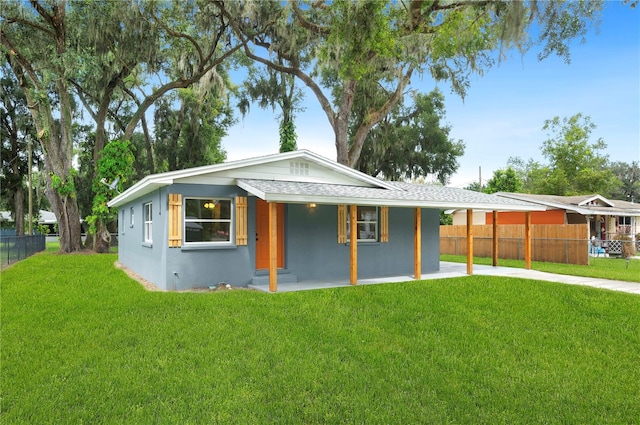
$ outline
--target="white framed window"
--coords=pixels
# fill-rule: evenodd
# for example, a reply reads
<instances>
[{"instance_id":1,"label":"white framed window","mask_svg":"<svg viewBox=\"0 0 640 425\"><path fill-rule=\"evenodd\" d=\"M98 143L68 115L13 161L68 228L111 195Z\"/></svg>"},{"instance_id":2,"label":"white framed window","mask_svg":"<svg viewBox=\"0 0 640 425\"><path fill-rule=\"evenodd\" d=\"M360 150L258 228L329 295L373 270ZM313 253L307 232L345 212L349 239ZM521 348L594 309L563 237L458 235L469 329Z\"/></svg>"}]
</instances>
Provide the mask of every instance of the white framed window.
<instances>
[{"instance_id":1,"label":"white framed window","mask_svg":"<svg viewBox=\"0 0 640 425\"><path fill-rule=\"evenodd\" d=\"M130 228L133 228L134 226L134 209L132 206L130 209Z\"/></svg>"},{"instance_id":2,"label":"white framed window","mask_svg":"<svg viewBox=\"0 0 640 425\"><path fill-rule=\"evenodd\" d=\"M378 211L378 207L372 206L358 206L357 209L356 221L357 229L357 242L376 242L379 240ZM351 226L350 219L350 214L347 214L347 240L350 240L350 227Z\"/></svg>"},{"instance_id":3,"label":"white framed window","mask_svg":"<svg viewBox=\"0 0 640 425\"><path fill-rule=\"evenodd\" d=\"M153 218L152 209L152 204L153 203L149 202L144 204L143 208L144 230L144 242L151 243L152 241L152 221L153 223L152 216Z\"/></svg>"},{"instance_id":4,"label":"white framed window","mask_svg":"<svg viewBox=\"0 0 640 425\"><path fill-rule=\"evenodd\" d=\"M184 205L184 244L231 244L232 214L232 203L230 199L216 198L185 198Z\"/></svg>"}]
</instances>

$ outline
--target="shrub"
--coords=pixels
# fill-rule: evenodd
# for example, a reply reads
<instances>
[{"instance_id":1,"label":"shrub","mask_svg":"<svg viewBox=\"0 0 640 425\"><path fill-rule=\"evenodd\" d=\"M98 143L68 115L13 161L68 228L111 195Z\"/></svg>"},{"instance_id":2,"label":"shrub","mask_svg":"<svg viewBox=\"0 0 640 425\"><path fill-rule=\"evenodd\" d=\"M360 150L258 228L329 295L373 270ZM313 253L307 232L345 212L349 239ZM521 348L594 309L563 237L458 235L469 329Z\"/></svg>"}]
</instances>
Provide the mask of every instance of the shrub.
<instances>
[{"instance_id":1,"label":"shrub","mask_svg":"<svg viewBox=\"0 0 640 425\"><path fill-rule=\"evenodd\" d=\"M632 257L636 255L636 248L631 237L627 235L619 235L614 239L620 240L622 244L622 257L627 258Z\"/></svg>"}]
</instances>

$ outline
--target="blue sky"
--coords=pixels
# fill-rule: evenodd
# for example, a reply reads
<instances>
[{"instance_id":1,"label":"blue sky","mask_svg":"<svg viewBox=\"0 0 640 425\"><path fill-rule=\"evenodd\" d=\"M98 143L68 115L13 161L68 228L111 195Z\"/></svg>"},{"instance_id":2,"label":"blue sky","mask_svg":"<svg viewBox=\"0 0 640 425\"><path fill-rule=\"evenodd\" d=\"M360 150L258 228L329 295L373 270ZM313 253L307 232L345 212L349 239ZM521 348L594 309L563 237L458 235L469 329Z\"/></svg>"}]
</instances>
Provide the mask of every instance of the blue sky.
<instances>
[{"instance_id":1,"label":"blue sky","mask_svg":"<svg viewBox=\"0 0 640 425\"><path fill-rule=\"evenodd\" d=\"M591 31L586 38L586 43L574 42L571 51L571 64L567 65L561 59L554 56L541 61L537 61L535 49L523 57L516 51L506 61L473 79L464 101L450 91L450 86L444 82L437 85L446 97L446 123L451 126L450 136L455 139L462 139L466 145L465 154L459 159L460 169L450 180L450 186L463 187L478 180L481 166L483 182L491 177L495 170L506 167L508 159L515 156L545 162L540 151L543 141L549 137L542 129L545 120L556 116L567 117L580 113L590 116L597 127L592 134L592 142L602 137L609 147L606 152L612 161L640 161L640 8L633 9L618 2L606 2L598 33ZM254 106L249 114L231 129L222 142L229 161L278 152L278 125L275 113ZM330 159L336 158L333 132L315 97L308 92L305 98L305 111L298 114L296 121L299 148L311 150ZM427 93L436 86L433 80L419 80L411 87Z\"/></svg>"}]
</instances>

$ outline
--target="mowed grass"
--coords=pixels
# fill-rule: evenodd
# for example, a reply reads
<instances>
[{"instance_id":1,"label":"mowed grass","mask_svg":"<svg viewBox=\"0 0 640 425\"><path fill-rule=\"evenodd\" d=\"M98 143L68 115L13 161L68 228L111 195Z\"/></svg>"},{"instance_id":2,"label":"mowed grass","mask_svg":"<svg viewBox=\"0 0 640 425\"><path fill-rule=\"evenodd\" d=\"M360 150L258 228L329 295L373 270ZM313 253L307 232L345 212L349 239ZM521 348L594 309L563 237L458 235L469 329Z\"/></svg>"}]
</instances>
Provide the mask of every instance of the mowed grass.
<instances>
[{"instance_id":1,"label":"mowed grass","mask_svg":"<svg viewBox=\"0 0 640 425\"><path fill-rule=\"evenodd\" d=\"M477 276L452 279L275 294L243 290L177 293L148 292L113 266L116 255L64 255L50 252L38 254L1 272L1 424L91 423L96 424L181 423L295 424L336 423L389 424L430 423L505 424L526 423L637 423L640 413L640 296L546 282Z\"/></svg>"},{"instance_id":2,"label":"mowed grass","mask_svg":"<svg viewBox=\"0 0 640 425\"><path fill-rule=\"evenodd\" d=\"M591 257L588 266L558 263L542 262L538 262L532 261L531 268L535 270L559 274L587 277L636 282L640 282L640 259L633 258L628 261L622 258L613 258ZM521 268L525 268L525 261L521 260L499 259L498 266ZM440 261L466 263L466 257L459 255L440 255ZM473 264L488 265L492 265L492 258L480 257L474 257Z\"/></svg>"}]
</instances>

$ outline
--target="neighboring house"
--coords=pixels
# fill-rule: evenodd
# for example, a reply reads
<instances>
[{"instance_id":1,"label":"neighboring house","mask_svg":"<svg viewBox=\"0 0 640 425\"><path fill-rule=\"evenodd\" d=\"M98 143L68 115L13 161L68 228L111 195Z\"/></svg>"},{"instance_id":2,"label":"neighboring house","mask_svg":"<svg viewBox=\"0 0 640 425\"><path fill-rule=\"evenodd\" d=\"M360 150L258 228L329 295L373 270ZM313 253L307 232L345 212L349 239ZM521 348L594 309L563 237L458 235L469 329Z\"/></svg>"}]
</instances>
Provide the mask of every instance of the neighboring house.
<instances>
[{"instance_id":1,"label":"neighboring house","mask_svg":"<svg viewBox=\"0 0 640 425\"><path fill-rule=\"evenodd\" d=\"M50 233L54 233L55 225L57 224L57 220L54 213L50 211L44 210L39 210L37 217L37 225L45 225L49 227ZM9 223L13 223L14 221L10 211L0 211L0 222ZM27 219L25 216L25 220Z\"/></svg>"},{"instance_id":2,"label":"neighboring house","mask_svg":"<svg viewBox=\"0 0 640 425\"><path fill-rule=\"evenodd\" d=\"M545 209L527 202L446 187L382 181L308 151L291 152L147 176L108 203L118 209L119 262L163 290L183 290L226 283L239 286L268 282L272 291L277 290L277 282L349 280L354 284L361 278L412 275L419 279L421 273L439 271L439 210L451 208L528 211ZM355 219L356 227L352 230L350 225ZM351 244L352 234L358 242Z\"/></svg>"},{"instance_id":3,"label":"neighboring house","mask_svg":"<svg viewBox=\"0 0 640 425\"><path fill-rule=\"evenodd\" d=\"M610 254L621 254L620 237L628 237L635 240L640 232L640 204L624 201L610 200L596 194L577 196L534 195L526 194L500 192L495 195L506 198L534 203L547 207L547 211L532 212L531 218L532 224L584 224L588 226L590 239L595 238L597 248L602 248ZM501 212L498 216L498 224L522 224L524 220L524 214L516 212ZM492 214L488 213L486 217L486 224L492 224Z\"/></svg>"}]
</instances>

